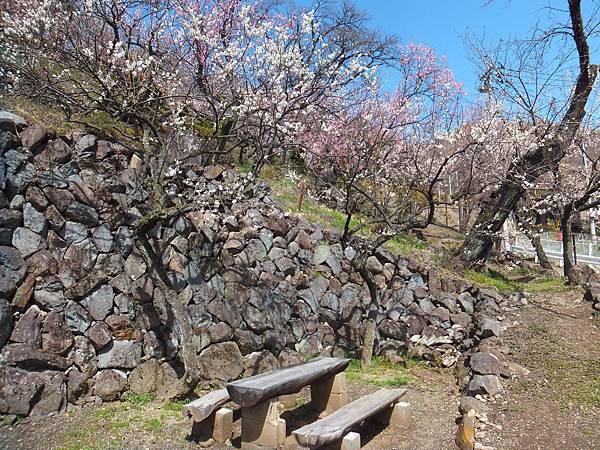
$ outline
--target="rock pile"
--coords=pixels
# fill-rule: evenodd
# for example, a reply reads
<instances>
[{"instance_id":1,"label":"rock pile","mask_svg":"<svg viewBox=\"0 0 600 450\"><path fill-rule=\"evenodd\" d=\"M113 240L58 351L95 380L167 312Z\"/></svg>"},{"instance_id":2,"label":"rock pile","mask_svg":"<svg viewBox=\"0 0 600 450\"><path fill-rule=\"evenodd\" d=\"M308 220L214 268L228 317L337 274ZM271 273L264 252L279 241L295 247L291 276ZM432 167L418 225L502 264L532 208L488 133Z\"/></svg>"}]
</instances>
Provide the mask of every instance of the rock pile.
<instances>
[{"instance_id":1,"label":"rock pile","mask_svg":"<svg viewBox=\"0 0 600 450\"><path fill-rule=\"evenodd\" d=\"M67 404L116 400L126 388L139 393L155 392L162 396L183 370L178 358L181 337L163 290L142 255L141 245L134 232L136 223L148 212L149 188L141 159L125 148L87 133L61 137L2 112L0 124L0 413L23 415L45 414L65 409ZM316 355L359 354L369 296L365 284L352 266L355 250L341 245L336 234L277 211L264 184L256 182L244 190L244 198L219 215L199 209L161 222L145 233L150 244L158 253L167 278L186 308L205 379L228 380L291 364ZM498 326L490 317L504 300L495 290L479 288L380 249L367 263L383 293L378 320L377 353L392 356L404 350L447 367L482 340L498 335ZM195 190L211 193L246 176L219 166L205 167L187 166L184 175L194 181ZM493 392L501 362L480 348L482 355L476 358L477 376L469 386L469 392ZM172 180L164 188L176 199L186 185Z\"/></svg>"}]
</instances>

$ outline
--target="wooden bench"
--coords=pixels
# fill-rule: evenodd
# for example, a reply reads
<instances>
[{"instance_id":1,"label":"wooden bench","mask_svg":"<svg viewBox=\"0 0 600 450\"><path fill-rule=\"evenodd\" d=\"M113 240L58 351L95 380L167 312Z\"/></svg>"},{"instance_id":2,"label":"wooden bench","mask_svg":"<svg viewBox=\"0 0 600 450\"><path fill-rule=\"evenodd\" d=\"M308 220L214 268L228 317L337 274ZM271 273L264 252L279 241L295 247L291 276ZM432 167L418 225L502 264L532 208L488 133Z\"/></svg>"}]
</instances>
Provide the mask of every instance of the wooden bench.
<instances>
[{"instance_id":1,"label":"wooden bench","mask_svg":"<svg viewBox=\"0 0 600 450\"><path fill-rule=\"evenodd\" d=\"M231 400L227 389L222 389L210 392L204 396L183 406L182 411L184 416L193 420L191 438L195 441L205 445L212 445L215 441L222 444L232 437L233 410L221 407Z\"/></svg>"},{"instance_id":2,"label":"wooden bench","mask_svg":"<svg viewBox=\"0 0 600 450\"><path fill-rule=\"evenodd\" d=\"M349 359L342 358L320 357L307 362L229 383L226 388L232 400L242 407L242 448L250 450L283 448L286 436L286 421L280 418L279 397L296 393L306 386L311 385L311 405L322 414L328 414L346 404L346 386L343 372L350 363Z\"/></svg>"},{"instance_id":3,"label":"wooden bench","mask_svg":"<svg viewBox=\"0 0 600 450\"><path fill-rule=\"evenodd\" d=\"M343 438L348 432L360 426L365 420L373 418L386 424L398 424L406 422L408 411L408 403L398 403L399 399L405 394L406 390L402 389L383 389L372 394L360 398L348 404L324 418L320 419L297 430L292 433L298 444L303 448L314 449L337 442ZM355 450L360 449L360 435L356 433L349 433L342 443L341 448L345 450Z\"/></svg>"}]
</instances>

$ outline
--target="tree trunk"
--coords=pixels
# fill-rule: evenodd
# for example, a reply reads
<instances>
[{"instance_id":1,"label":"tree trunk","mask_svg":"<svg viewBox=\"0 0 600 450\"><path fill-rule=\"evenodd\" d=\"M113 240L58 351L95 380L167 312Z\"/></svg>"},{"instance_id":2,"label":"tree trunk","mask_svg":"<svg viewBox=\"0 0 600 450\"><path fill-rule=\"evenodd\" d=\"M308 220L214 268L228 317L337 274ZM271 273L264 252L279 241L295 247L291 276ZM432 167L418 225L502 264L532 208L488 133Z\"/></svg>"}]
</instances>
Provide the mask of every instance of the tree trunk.
<instances>
[{"instance_id":1,"label":"tree trunk","mask_svg":"<svg viewBox=\"0 0 600 450\"><path fill-rule=\"evenodd\" d=\"M172 312L179 332L181 349L179 354L185 370L183 377L176 383L168 388L168 400L178 400L185 399L196 387L201 377L199 360L194 343L192 328L187 310L187 302L173 288L167 276L160 257L156 253L144 235L137 234L138 240L141 244L140 251L147 265L151 270L151 275L158 288L162 290Z\"/></svg>"},{"instance_id":2,"label":"tree trunk","mask_svg":"<svg viewBox=\"0 0 600 450\"><path fill-rule=\"evenodd\" d=\"M494 242L493 236L501 230L502 225L525 191L524 185L533 183L542 175L555 168L563 157L571 144L585 114L585 107L597 75L598 67L590 64L589 49L581 15L580 0L568 0L573 36L579 56L579 72L576 84L566 112L557 128L554 138L527 152L510 166L505 179L483 204L474 226L455 256L455 264L461 267L482 266L488 258Z\"/></svg>"},{"instance_id":3,"label":"tree trunk","mask_svg":"<svg viewBox=\"0 0 600 450\"><path fill-rule=\"evenodd\" d=\"M561 218L561 227L563 243L563 270L564 276L568 277L570 270L575 266L573 253L574 249L573 244L573 237L571 225L572 205L567 205L564 209Z\"/></svg>"},{"instance_id":4,"label":"tree trunk","mask_svg":"<svg viewBox=\"0 0 600 450\"><path fill-rule=\"evenodd\" d=\"M377 331L376 322L377 314L379 307L379 291L377 287L372 274L366 269L366 261L368 257L372 252L368 252L365 250L354 258L353 263L354 267L359 273L367 285L371 300L368 307L367 316L367 321L363 338L363 346L361 354L361 365L363 369L371 366Z\"/></svg>"},{"instance_id":5,"label":"tree trunk","mask_svg":"<svg viewBox=\"0 0 600 450\"><path fill-rule=\"evenodd\" d=\"M368 318L366 324L363 341L363 348L361 354L361 367L364 369L370 367L372 363L372 358L374 350L375 341L377 329L376 322L376 317L370 317L373 315L369 311ZM376 310L374 316L377 314Z\"/></svg>"},{"instance_id":6,"label":"tree trunk","mask_svg":"<svg viewBox=\"0 0 600 450\"><path fill-rule=\"evenodd\" d=\"M539 235L535 235L531 238L531 242L535 250L540 266L545 269L552 270L552 267L550 262L541 243L541 239Z\"/></svg>"}]
</instances>

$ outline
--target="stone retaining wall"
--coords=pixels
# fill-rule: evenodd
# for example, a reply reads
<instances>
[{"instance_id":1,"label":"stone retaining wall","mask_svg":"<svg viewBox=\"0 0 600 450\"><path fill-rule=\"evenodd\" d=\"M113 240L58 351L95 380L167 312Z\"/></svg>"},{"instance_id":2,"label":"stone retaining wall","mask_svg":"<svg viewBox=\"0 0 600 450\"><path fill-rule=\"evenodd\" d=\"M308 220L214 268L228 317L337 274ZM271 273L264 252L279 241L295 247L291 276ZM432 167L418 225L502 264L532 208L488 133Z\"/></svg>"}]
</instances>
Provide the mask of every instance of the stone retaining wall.
<instances>
[{"instance_id":1,"label":"stone retaining wall","mask_svg":"<svg viewBox=\"0 0 600 450\"><path fill-rule=\"evenodd\" d=\"M141 159L124 148L86 133L61 138L36 125L26 127L19 119L0 112L0 322L0 413L26 416L57 412L72 404L115 400L127 389L168 395L168 388L183 371L178 358L180 334L164 294L151 275L131 230L147 208L149 192ZM151 245L160 251L168 279L186 306L205 379L229 380L297 362L318 355L359 355L369 291L351 264L356 252L350 247L343 249L336 234L277 211L264 184L257 182L244 190L244 199L219 216L197 210L153 227L148 234ZM381 249L367 264L384 296L378 319L377 353L392 357L406 351L448 367L478 342L482 330L493 326L487 314L496 312L503 299L495 290L481 290L465 282L439 276L437 272ZM209 192L246 178L244 174L217 166L202 168L188 166L184 171L195 179L195 187ZM183 185L174 179L164 187L176 198Z\"/></svg>"}]
</instances>

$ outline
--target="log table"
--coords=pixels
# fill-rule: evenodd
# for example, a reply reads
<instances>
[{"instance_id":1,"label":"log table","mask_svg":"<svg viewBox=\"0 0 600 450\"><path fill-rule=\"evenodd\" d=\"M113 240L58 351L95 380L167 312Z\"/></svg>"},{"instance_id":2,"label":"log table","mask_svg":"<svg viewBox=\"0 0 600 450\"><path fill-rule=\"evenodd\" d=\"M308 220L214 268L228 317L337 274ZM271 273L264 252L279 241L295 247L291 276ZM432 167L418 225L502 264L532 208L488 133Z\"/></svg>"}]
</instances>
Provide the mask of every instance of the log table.
<instances>
[{"instance_id":1,"label":"log table","mask_svg":"<svg viewBox=\"0 0 600 450\"><path fill-rule=\"evenodd\" d=\"M280 418L279 396L294 394L306 386L311 385L311 405L324 416L347 404L345 377L343 373L350 363L350 359L342 358L320 357L307 362L232 382L227 385L227 390L231 399L242 407L242 450L268 450L284 448L286 436L286 421Z\"/></svg>"}]
</instances>

